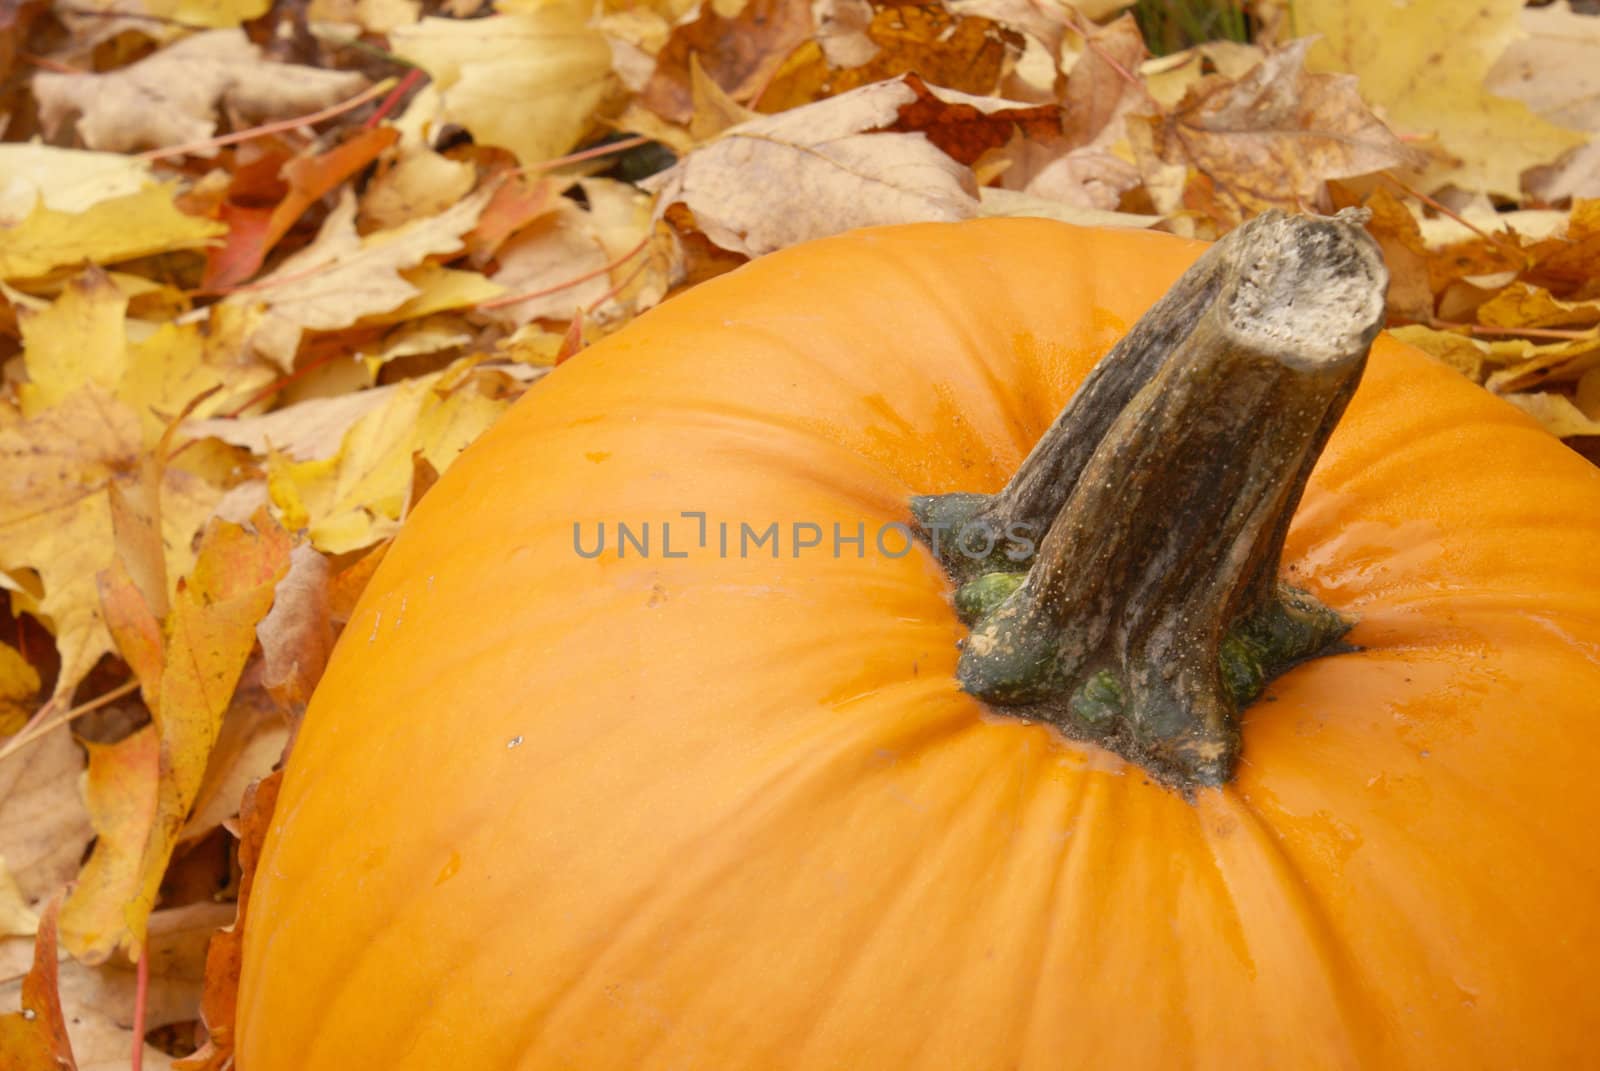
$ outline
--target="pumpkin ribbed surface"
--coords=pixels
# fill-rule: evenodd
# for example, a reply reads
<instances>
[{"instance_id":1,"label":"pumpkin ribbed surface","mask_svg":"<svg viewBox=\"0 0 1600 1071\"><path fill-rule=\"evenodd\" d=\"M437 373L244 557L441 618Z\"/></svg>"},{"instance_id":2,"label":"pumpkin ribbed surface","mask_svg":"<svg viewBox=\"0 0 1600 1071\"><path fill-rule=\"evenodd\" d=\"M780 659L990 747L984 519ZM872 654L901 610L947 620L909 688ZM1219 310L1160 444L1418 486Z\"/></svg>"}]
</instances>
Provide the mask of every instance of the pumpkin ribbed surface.
<instances>
[{"instance_id":1,"label":"pumpkin ribbed surface","mask_svg":"<svg viewBox=\"0 0 1600 1071\"><path fill-rule=\"evenodd\" d=\"M944 574L922 546L898 556L912 494L1000 488L1094 363L1197 254L1198 245L1143 233L1087 231L1041 221L993 221L864 231L775 254L683 294L555 371L468 452L425 498L364 594L300 731L250 903L239 1017L241 1070L804 1068L883 1069L1557 1067L1584 1063L1600 1004L1589 978L1600 939L1596 696L1600 696L1600 475L1521 415L1415 351L1380 338L1359 391L1314 473L1285 548L1286 578L1358 620L1347 640L1361 649L1291 669L1244 716L1242 766L1231 785L1186 799L1116 757L988 710L955 686L960 625ZM573 539L648 522L651 552L580 557ZM740 555L739 526L774 523L783 544ZM792 524L819 525L823 545L793 553Z\"/></svg>"}]
</instances>

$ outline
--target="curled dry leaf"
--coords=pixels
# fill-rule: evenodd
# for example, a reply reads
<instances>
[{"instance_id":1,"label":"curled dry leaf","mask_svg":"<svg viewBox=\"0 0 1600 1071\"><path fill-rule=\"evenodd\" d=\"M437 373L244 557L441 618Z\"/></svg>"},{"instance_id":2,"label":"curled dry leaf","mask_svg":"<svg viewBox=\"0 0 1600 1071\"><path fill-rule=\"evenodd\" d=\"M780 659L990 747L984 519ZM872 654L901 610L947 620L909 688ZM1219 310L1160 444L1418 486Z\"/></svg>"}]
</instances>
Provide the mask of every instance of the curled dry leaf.
<instances>
[{"instance_id":1,"label":"curled dry leaf","mask_svg":"<svg viewBox=\"0 0 1600 1071\"><path fill-rule=\"evenodd\" d=\"M302 711L331 654L334 636L329 618L328 589L332 573L328 560L309 546L301 545L291 551L289 569L278 585L271 611L255 627L263 657L259 682L283 708L297 714Z\"/></svg>"},{"instance_id":2,"label":"curled dry leaf","mask_svg":"<svg viewBox=\"0 0 1600 1071\"><path fill-rule=\"evenodd\" d=\"M66 74L43 72L35 76L33 89L45 128L54 130L76 114L78 133L90 149L126 152L180 146L204 140L216 131L218 110L224 107L250 121L296 116L323 108L360 91L366 80L358 73L324 70L271 62L237 29L217 29L196 34L127 67L103 74Z\"/></svg>"},{"instance_id":3,"label":"curled dry leaf","mask_svg":"<svg viewBox=\"0 0 1600 1071\"><path fill-rule=\"evenodd\" d=\"M1516 197L1521 173L1532 166L1550 163L1585 140L1580 134L1555 125L1533 113L1525 103L1493 95L1484 85L1486 75L1519 33L1517 19L1524 6L1522 0L1480 0L1476 3L1396 4L1388 0L1323 0L1293 6L1296 33L1322 36L1309 58L1314 69L1344 71L1358 76L1363 97L1383 109L1388 122L1403 132L1434 135L1450 159L1429 170L1429 185L1450 185Z\"/></svg>"},{"instance_id":4,"label":"curled dry leaf","mask_svg":"<svg viewBox=\"0 0 1600 1071\"><path fill-rule=\"evenodd\" d=\"M0 735L9 735L19 730L31 714L31 703L41 687L41 679L36 668L27 661L17 649L8 644L0 643Z\"/></svg>"}]
</instances>

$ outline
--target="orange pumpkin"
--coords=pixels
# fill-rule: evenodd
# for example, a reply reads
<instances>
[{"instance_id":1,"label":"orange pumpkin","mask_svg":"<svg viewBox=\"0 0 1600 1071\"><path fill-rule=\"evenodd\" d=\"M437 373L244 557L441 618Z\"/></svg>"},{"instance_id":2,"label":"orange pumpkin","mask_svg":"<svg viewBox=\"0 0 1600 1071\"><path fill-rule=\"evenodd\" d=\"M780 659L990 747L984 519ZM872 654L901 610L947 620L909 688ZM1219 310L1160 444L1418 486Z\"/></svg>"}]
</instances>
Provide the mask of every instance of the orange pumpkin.
<instances>
[{"instance_id":1,"label":"orange pumpkin","mask_svg":"<svg viewBox=\"0 0 1600 1071\"><path fill-rule=\"evenodd\" d=\"M1272 683L1243 717L1243 755L1236 777L1187 797L1099 748L990 709L956 686L963 626L951 606L951 582L921 546L901 552L911 495L957 490L996 491L1102 355L1202 247L1155 235L1012 220L863 231L772 255L675 299L552 373L430 491L370 584L299 734L250 902L237 1030L240 1069L1576 1067L1592 1059L1600 872L1591 845L1600 820L1600 474L1514 410L1417 352L1379 338L1364 381L1323 454L1289 531L1284 568L1297 583L1356 622L1353 651L1307 662ZM721 523L780 526L781 555L714 551ZM821 548L793 551L793 524L819 526Z\"/></svg>"}]
</instances>

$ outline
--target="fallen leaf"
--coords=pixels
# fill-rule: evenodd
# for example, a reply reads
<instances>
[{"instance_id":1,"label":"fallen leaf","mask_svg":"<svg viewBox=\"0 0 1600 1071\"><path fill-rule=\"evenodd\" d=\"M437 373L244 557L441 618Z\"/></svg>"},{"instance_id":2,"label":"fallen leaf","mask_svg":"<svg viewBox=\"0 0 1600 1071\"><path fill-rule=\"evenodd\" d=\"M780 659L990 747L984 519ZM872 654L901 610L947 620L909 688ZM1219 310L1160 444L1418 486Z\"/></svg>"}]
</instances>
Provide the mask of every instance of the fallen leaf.
<instances>
[{"instance_id":1,"label":"fallen leaf","mask_svg":"<svg viewBox=\"0 0 1600 1071\"><path fill-rule=\"evenodd\" d=\"M309 546L301 545L291 552L289 570L277 586L273 607L256 629L262 652L260 683L283 708L297 714L303 711L331 653L334 636L328 617L328 587L333 573L327 559Z\"/></svg>"},{"instance_id":2,"label":"fallen leaf","mask_svg":"<svg viewBox=\"0 0 1600 1071\"><path fill-rule=\"evenodd\" d=\"M197 1052L177 1065L184 1071L222 1071L232 1065L237 995L248 906L257 866L281 785L282 773L274 773L246 789L239 809L238 850L241 880L235 921L212 936L206 957L204 994L200 1005L208 1035L207 1043Z\"/></svg>"},{"instance_id":3,"label":"fallen leaf","mask_svg":"<svg viewBox=\"0 0 1600 1071\"><path fill-rule=\"evenodd\" d=\"M1362 102L1353 77L1309 73L1303 66L1311 41L1302 39L1268 55L1261 65L1237 83L1219 74L1202 79L1170 114L1130 116L1129 131L1144 170L1162 163L1192 167L1209 180L1221 202L1231 210L1231 223L1267 208L1327 207L1326 180L1365 174L1414 162L1417 155L1401 143Z\"/></svg>"},{"instance_id":4,"label":"fallen leaf","mask_svg":"<svg viewBox=\"0 0 1600 1071\"><path fill-rule=\"evenodd\" d=\"M399 273L436 254L453 253L463 248L463 237L474 225L490 194L481 190L441 214L363 237L355 229L356 200L348 192L325 222L315 242L286 260L249 290L229 296L223 304L264 305L266 315L251 337L251 346L289 372L303 331L346 328L364 317L395 310L420 292Z\"/></svg>"},{"instance_id":5,"label":"fallen leaf","mask_svg":"<svg viewBox=\"0 0 1600 1071\"><path fill-rule=\"evenodd\" d=\"M359 216L364 226L370 229L392 229L415 220L441 213L468 195L477 183L476 167L465 161L451 159L423 147L406 146L392 163L380 167L361 195Z\"/></svg>"},{"instance_id":6,"label":"fallen leaf","mask_svg":"<svg viewBox=\"0 0 1600 1071\"><path fill-rule=\"evenodd\" d=\"M0 812L6 819L0 826L0 850L24 899L34 906L60 888L76 874L85 848L94 835L89 816L79 797L78 782L85 765L84 754L65 725L48 731L17 755L0 762Z\"/></svg>"},{"instance_id":7,"label":"fallen leaf","mask_svg":"<svg viewBox=\"0 0 1600 1071\"><path fill-rule=\"evenodd\" d=\"M467 128L478 142L509 149L526 165L565 153L590 126L592 113L612 90L610 51L603 36L587 24L587 7L572 0L550 0L536 9L469 20L425 18L418 24L394 30L389 37L393 51L428 71L439 94L442 120Z\"/></svg>"},{"instance_id":8,"label":"fallen leaf","mask_svg":"<svg viewBox=\"0 0 1600 1071\"><path fill-rule=\"evenodd\" d=\"M40 920L39 915L29 908L18 884L8 868L4 856L0 854L0 937L31 937L36 934Z\"/></svg>"},{"instance_id":9,"label":"fallen leaf","mask_svg":"<svg viewBox=\"0 0 1600 1071\"><path fill-rule=\"evenodd\" d=\"M750 256L857 227L917 220L960 220L976 215L976 186L969 170L935 147L926 134L882 132L898 123L902 109L924 99L904 80L884 82L744 124L688 156L651 183L659 190L658 212L680 202L692 212L698 228L720 247ZM773 213L770 189L786 189L786 211Z\"/></svg>"},{"instance_id":10,"label":"fallen leaf","mask_svg":"<svg viewBox=\"0 0 1600 1071\"><path fill-rule=\"evenodd\" d=\"M420 453L442 473L462 448L490 425L509 403L509 399L477 389L480 376L469 360L454 375L450 371L401 382L381 407L360 418L345 435L338 455L324 460L296 462L275 454L269 461L269 489L287 527L307 530L313 547L332 555L363 548L394 534L410 498L414 455Z\"/></svg>"},{"instance_id":11,"label":"fallen leaf","mask_svg":"<svg viewBox=\"0 0 1600 1071\"><path fill-rule=\"evenodd\" d=\"M52 901L40 918L32 967L21 983L21 1011L0 1015L0 1063L10 1071L74 1071L78 1068L68 1036L59 994L56 942L56 918L59 902Z\"/></svg>"},{"instance_id":12,"label":"fallen leaf","mask_svg":"<svg viewBox=\"0 0 1600 1071\"><path fill-rule=\"evenodd\" d=\"M0 642L0 736L16 733L28 719L32 712L32 703L42 685L38 670L28 662L16 648Z\"/></svg>"},{"instance_id":13,"label":"fallen leaf","mask_svg":"<svg viewBox=\"0 0 1600 1071\"><path fill-rule=\"evenodd\" d=\"M1494 63L1516 38L1523 0L1482 0L1476 3L1396 4L1389 0L1321 0L1293 6L1295 33L1322 37L1308 59L1314 69L1344 71L1358 76L1362 95L1384 111L1389 123L1403 132L1433 134L1454 160L1429 170L1430 183L1517 197L1521 173L1529 167L1549 163L1585 141L1582 135L1555 125L1533 113L1525 103L1493 95L1483 84Z\"/></svg>"},{"instance_id":14,"label":"fallen leaf","mask_svg":"<svg viewBox=\"0 0 1600 1071\"><path fill-rule=\"evenodd\" d=\"M37 143L20 144L12 143L0 146L0 225L11 225L26 219L38 202L59 213L81 212L103 201L133 195L152 182L150 163L136 157L55 147Z\"/></svg>"},{"instance_id":15,"label":"fallen leaf","mask_svg":"<svg viewBox=\"0 0 1600 1071\"><path fill-rule=\"evenodd\" d=\"M876 50L869 53L858 45L847 57L861 62L836 67L830 58L847 59L836 41L826 50L821 39L808 42L791 52L753 106L766 113L790 111L810 103L913 73L931 85L976 95L992 95L1000 89L1002 80L1024 51L1023 35L990 19L962 13L942 3L887 3L871 8L871 18L861 32Z\"/></svg>"},{"instance_id":16,"label":"fallen leaf","mask_svg":"<svg viewBox=\"0 0 1600 1071\"><path fill-rule=\"evenodd\" d=\"M101 615L96 577L115 557L108 483L137 481L144 446L137 415L92 383L32 420L22 420L0 405L0 502L27 502L31 509L0 518L0 570L32 569L38 573L43 591L36 595L13 594L14 603L47 621L55 635L62 663L52 701L70 696L81 677L112 644ZM180 463L169 465L163 474L161 520L170 576L183 575L194 558L190 541L222 494L205 471L205 465L222 459L203 451L188 451Z\"/></svg>"},{"instance_id":17,"label":"fallen leaf","mask_svg":"<svg viewBox=\"0 0 1600 1071\"><path fill-rule=\"evenodd\" d=\"M272 249L309 207L363 169L398 138L391 127L363 130L335 148L319 154L298 157L283 164L281 177L286 189L270 208L231 202L222 205L222 218L230 227L226 241L211 252L203 285L212 290L227 289L255 275Z\"/></svg>"},{"instance_id":18,"label":"fallen leaf","mask_svg":"<svg viewBox=\"0 0 1600 1071\"><path fill-rule=\"evenodd\" d=\"M179 838L187 842L207 835L230 822L239 812L241 799L249 785L271 774L285 754L295 726L290 713L251 678L259 668L258 662L248 668L224 718L189 818Z\"/></svg>"},{"instance_id":19,"label":"fallen leaf","mask_svg":"<svg viewBox=\"0 0 1600 1071\"><path fill-rule=\"evenodd\" d=\"M160 740L156 726L148 725L113 745L86 742L89 758L83 793L97 838L93 852L84 866L62 911L61 936L66 949L88 964L102 963L129 940L125 907L134 900L141 886L141 864L157 814L160 772Z\"/></svg>"},{"instance_id":20,"label":"fallen leaf","mask_svg":"<svg viewBox=\"0 0 1600 1071\"><path fill-rule=\"evenodd\" d=\"M310 0L306 12L306 21L316 23L343 23L372 34L386 35L399 28L413 24L420 18L422 3L418 0ZM263 1L270 7L270 0Z\"/></svg>"},{"instance_id":21,"label":"fallen leaf","mask_svg":"<svg viewBox=\"0 0 1600 1071\"><path fill-rule=\"evenodd\" d=\"M1425 326L1412 324L1393 327L1389 333L1395 338L1424 352L1455 369L1475 382L1482 382L1486 361L1486 347L1472 339L1459 333L1440 330Z\"/></svg>"},{"instance_id":22,"label":"fallen leaf","mask_svg":"<svg viewBox=\"0 0 1600 1071\"><path fill-rule=\"evenodd\" d=\"M508 303L503 299L480 311L482 315L497 321L520 324L537 319L569 319L576 311L603 297L612 286L607 269L609 258L594 229L590 215L565 198L554 208L503 245L496 256L500 268L493 279L507 297L529 295L521 300Z\"/></svg>"},{"instance_id":23,"label":"fallen leaf","mask_svg":"<svg viewBox=\"0 0 1600 1071\"><path fill-rule=\"evenodd\" d=\"M812 15L809 0L748 0L732 15L724 15L713 5L701 6L699 17L675 27L656 57L655 73L639 93L639 103L672 122L687 123L697 115L694 71L698 68L711 83L736 102L749 103L766 85L791 51L812 36Z\"/></svg>"},{"instance_id":24,"label":"fallen leaf","mask_svg":"<svg viewBox=\"0 0 1600 1071\"><path fill-rule=\"evenodd\" d=\"M1407 205L1380 186L1363 204L1372 213L1366 228L1381 247L1390 276L1387 294L1387 304L1390 323L1429 320L1435 310L1434 293L1429 274L1430 256L1417 219Z\"/></svg>"},{"instance_id":25,"label":"fallen leaf","mask_svg":"<svg viewBox=\"0 0 1600 1071\"><path fill-rule=\"evenodd\" d=\"M266 59L238 28L203 31L169 46L130 66L103 74L39 72L32 88L46 130L58 130L67 119L77 115L77 132L90 149L124 152L189 145L210 138L217 127L217 111L223 107L252 122L298 115L324 108L359 91L366 82L360 74L275 63Z\"/></svg>"},{"instance_id":26,"label":"fallen leaf","mask_svg":"<svg viewBox=\"0 0 1600 1071\"><path fill-rule=\"evenodd\" d=\"M24 363L29 379L17 389L24 417L33 418L91 382L111 393L121 381L127 365L124 329L127 299L102 271L94 268L69 281L58 298L45 310L18 309L18 322L24 346Z\"/></svg>"},{"instance_id":27,"label":"fallen leaf","mask_svg":"<svg viewBox=\"0 0 1600 1071\"><path fill-rule=\"evenodd\" d=\"M200 437L214 437L262 456L278 453L299 462L331 457L338 452L345 433L364 415L382 406L401 386L397 384L323 398L315 398L253 417L189 421L184 426L184 433Z\"/></svg>"},{"instance_id":28,"label":"fallen leaf","mask_svg":"<svg viewBox=\"0 0 1600 1071\"><path fill-rule=\"evenodd\" d=\"M41 203L20 223L0 229L0 279L8 280L40 278L59 268L77 265L84 261L105 265L170 251L201 248L226 229L219 223L186 215L175 207L171 188L150 185L138 193L101 200L84 211L56 211Z\"/></svg>"},{"instance_id":29,"label":"fallen leaf","mask_svg":"<svg viewBox=\"0 0 1600 1071\"><path fill-rule=\"evenodd\" d=\"M1512 403L1539 422L1550 433L1562 438L1600 435L1600 420L1585 414L1571 398L1563 394L1552 392L1511 394L1504 399Z\"/></svg>"}]
</instances>

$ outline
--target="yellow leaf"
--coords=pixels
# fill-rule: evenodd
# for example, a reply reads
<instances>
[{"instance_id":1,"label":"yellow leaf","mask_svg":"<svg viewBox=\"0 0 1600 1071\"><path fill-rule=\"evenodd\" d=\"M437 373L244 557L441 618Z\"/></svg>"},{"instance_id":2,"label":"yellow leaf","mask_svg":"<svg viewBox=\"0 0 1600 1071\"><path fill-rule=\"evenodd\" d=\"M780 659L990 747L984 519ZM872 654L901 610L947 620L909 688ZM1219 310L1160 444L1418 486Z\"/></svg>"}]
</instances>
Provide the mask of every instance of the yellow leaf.
<instances>
[{"instance_id":1,"label":"yellow leaf","mask_svg":"<svg viewBox=\"0 0 1600 1071\"><path fill-rule=\"evenodd\" d=\"M0 279L34 279L60 268L86 261L108 264L154 254L201 247L227 229L220 223L186 215L174 205L172 188L151 185L134 194L104 200L80 212L60 212L41 205L36 207L23 222L0 230Z\"/></svg>"},{"instance_id":2,"label":"yellow leaf","mask_svg":"<svg viewBox=\"0 0 1600 1071\"><path fill-rule=\"evenodd\" d=\"M526 165L555 157L569 150L591 124L593 114L612 90L611 53L604 37L587 23L587 5L559 0L513 13L468 20L427 17L415 26L398 28L389 36L393 51L427 70L441 93L442 119L464 126L480 144L506 147Z\"/></svg>"},{"instance_id":3,"label":"yellow leaf","mask_svg":"<svg viewBox=\"0 0 1600 1071\"><path fill-rule=\"evenodd\" d=\"M115 553L108 483L137 481L144 447L136 414L92 383L29 422L0 405L0 563L0 570L34 569L41 580L42 592L12 594L13 605L45 618L53 630L62 662L54 697L68 696L97 659L112 648L102 616L95 575L112 563ZM170 576L183 575L193 558L191 539L222 495L210 478L218 458L192 450L164 473L161 494L162 534Z\"/></svg>"},{"instance_id":4,"label":"yellow leaf","mask_svg":"<svg viewBox=\"0 0 1600 1071\"><path fill-rule=\"evenodd\" d=\"M226 711L256 640L256 627L272 607L275 585L288 572L290 548L288 535L262 512L249 528L214 519L206 529L192 575L180 586L163 628L165 660L157 703L152 713L160 744L160 776L154 821L140 861L140 887L124 909L128 932L136 946L143 943L146 920L156 901L162 877L197 796Z\"/></svg>"},{"instance_id":5,"label":"yellow leaf","mask_svg":"<svg viewBox=\"0 0 1600 1071\"><path fill-rule=\"evenodd\" d=\"M127 937L125 906L132 901L140 888L140 865L156 814L159 774L159 737L155 726L147 725L116 744L84 743L90 759L84 786L85 799L97 837L96 844L61 912L61 939L66 948L81 960L92 963L105 961Z\"/></svg>"},{"instance_id":6,"label":"yellow leaf","mask_svg":"<svg viewBox=\"0 0 1600 1071\"><path fill-rule=\"evenodd\" d=\"M37 694L41 686L41 680L37 671L14 647L0 642L0 735L9 735L19 730L31 714L29 703Z\"/></svg>"},{"instance_id":7,"label":"yellow leaf","mask_svg":"<svg viewBox=\"0 0 1600 1071\"><path fill-rule=\"evenodd\" d=\"M1509 327L1564 327L1593 324L1600 320L1600 301L1565 301L1557 299L1545 289L1522 282L1514 282L1477 309L1482 324Z\"/></svg>"},{"instance_id":8,"label":"yellow leaf","mask_svg":"<svg viewBox=\"0 0 1600 1071\"><path fill-rule=\"evenodd\" d=\"M1364 97L1384 109L1390 124L1406 132L1435 134L1445 151L1457 159L1428 173L1433 186L1449 184L1514 197L1520 195L1519 176L1528 167L1548 163L1586 140L1539 117L1523 103L1494 96L1484 88L1485 78L1500 55L1519 36L1518 19L1524 0L1481 0L1475 3L1396 3L1391 0L1321 0L1293 5L1295 34L1323 36L1309 57L1313 67L1356 74Z\"/></svg>"},{"instance_id":9,"label":"yellow leaf","mask_svg":"<svg viewBox=\"0 0 1600 1071\"><path fill-rule=\"evenodd\" d=\"M271 0L144 0L148 14L159 16L166 15L187 26L201 26L217 28L234 27L265 14L271 7Z\"/></svg>"},{"instance_id":10,"label":"yellow leaf","mask_svg":"<svg viewBox=\"0 0 1600 1071\"><path fill-rule=\"evenodd\" d=\"M19 144L0 144L0 224L13 224L26 218L40 200L49 209L66 213L81 212L107 199L136 194L151 181L151 166L147 161L124 155L53 147L37 143Z\"/></svg>"},{"instance_id":11,"label":"yellow leaf","mask_svg":"<svg viewBox=\"0 0 1600 1071\"><path fill-rule=\"evenodd\" d=\"M1481 381L1486 357L1487 347L1463 335L1439 330L1421 325L1404 325L1390 329L1390 334L1398 340L1414 346L1476 381Z\"/></svg>"},{"instance_id":12,"label":"yellow leaf","mask_svg":"<svg viewBox=\"0 0 1600 1071\"><path fill-rule=\"evenodd\" d=\"M478 374L466 372L462 385L452 389L448 371L396 384L382 407L365 414L346 433L336 457L298 463L275 453L269 460L269 489L289 528L308 528L312 544L326 553L336 554L365 547L395 533L411 493L414 453L420 452L441 474L461 450L499 417L510 401L477 389Z\"/></svg>"},{"instance_id":13,"label":"yellow leaf","mask_svg":"<svg viewBox=\"0 0 1600 1071\"><path fill-rule=\"evenodd\" d=\"M265 364L245 365L236 356L225 369L207 360L206 338L197 324L164 323L141 341L129 347L126 369L116 394L140 415L145 444L154 446L173 419L195 398L220 385L230 388L204 401L194 412L198 417L224 408L236 398L249 396L278 374Z\"/></svg>"},{"instance_id":14,"label":"yellow leaf","mask_svg":"<svg viewBox=\"0 0 1600 1071\"><path fill-rule=\"evenodd\" d=\"M18 394L24 416L31 418L52 407L89 382L113 391L127 366L124 324L127 299L100 269L92 269L70 281L53 304L44 311L18 310L18 320L24 344L24 360L29 382L19 386Z\"/></svg>"},{"instance_id":15,"label":"yellow leaf","mask_svg":"<svg viewBox=\"0 0 1600 1071\"><path fill-rule=\"evenodd\" d=\"M1505 399L1537 420L1550 433L1559 437L1591 436L1600 435L1600 421L1589 417L1566 395L1550 392L1508 395Z\"/></svg>"},{"instance_id":16,"label":"yellow leaf","mask_svg":"<svg viewBox=\"0 0 1600 1071\"><path fill-rule=\"evenodd\" d=\"M454 309L468 308L506 293L505 287L477 272L443 267L435 264L424 264L400 273L403 279L418 291L416 295L394 310L363 320L369 324L399 323Z\"/></svg>"}]
</instances>

